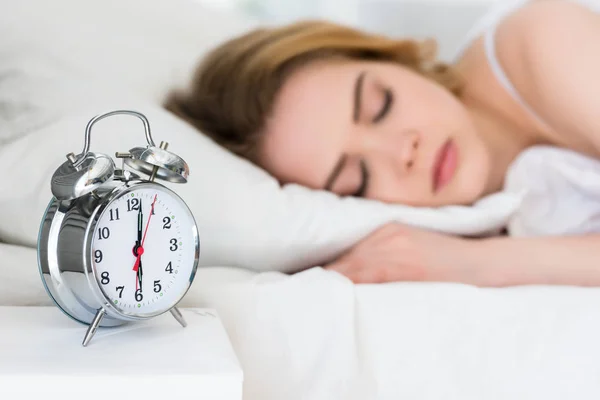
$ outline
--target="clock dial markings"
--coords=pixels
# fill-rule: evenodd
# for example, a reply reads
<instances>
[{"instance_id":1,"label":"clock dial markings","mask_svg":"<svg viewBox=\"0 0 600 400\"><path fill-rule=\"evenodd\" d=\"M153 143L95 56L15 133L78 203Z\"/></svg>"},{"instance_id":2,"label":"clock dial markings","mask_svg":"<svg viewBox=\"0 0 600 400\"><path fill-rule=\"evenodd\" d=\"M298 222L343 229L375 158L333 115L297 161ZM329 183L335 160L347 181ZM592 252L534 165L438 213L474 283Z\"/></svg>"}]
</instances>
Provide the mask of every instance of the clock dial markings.
<instances>
[{"instance_id":1,"label":"clock dial markings","mask_svg":"<svg viewBox=\"0 0 600 400\"><path fill-rule=\"evenodd\" d=\"M140 189L119 198L110 205L98 221L95 238L92 244L92 260L99 274L106 272L109 279L118 271L112 266L130 258L134 265L134 271L137 263L136 280L128 285L115 274L116 282L99 282L104 292L112 303L123 309L140 309L159 304L166 298L172 297L169 293L173 288L175 296L182 285L178 276L181 268L191 272L194 259L184 248L193 248L194 235L181 235L182 230L190 232L188 219L177 215L187 214L179 204L167 195L164 202L162 198L163 192L150 189ZM137 227L136 234L137 240L130 239L127 252L118 251L119 245L127 218L131 224ZM139 230L138 215L144 215L148 212L148 222L144 228L143 242L139 244ZM166 243L167 251L159 247L161 242ZM106 226L109 231L108 235L101 229ZM184 258L188 259L187 265L181 265ZM168 235L170 230L176 234L172 236ZM147 199L153 201L154 209ZM132 215L132 219L124 215ZM136 242L132 250L132 242ZM173 260L172 254L177 254Z\"/></svg>"}]
</instances>

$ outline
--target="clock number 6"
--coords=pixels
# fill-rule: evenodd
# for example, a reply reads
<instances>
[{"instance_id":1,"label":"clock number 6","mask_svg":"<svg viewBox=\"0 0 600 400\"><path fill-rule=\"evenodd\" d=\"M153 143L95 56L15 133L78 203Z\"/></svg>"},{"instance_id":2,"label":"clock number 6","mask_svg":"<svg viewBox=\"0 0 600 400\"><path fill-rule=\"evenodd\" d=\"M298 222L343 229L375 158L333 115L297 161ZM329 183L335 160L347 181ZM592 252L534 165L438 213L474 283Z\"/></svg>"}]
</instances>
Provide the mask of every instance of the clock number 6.
<instances>
[{"instance_id":1,"label":"clock number 6","mask_svg":"<svg viewBox=\"0 0 600 400\"><path fill-rule=\"evenodd\" d=\"M141 291L141 289L137 289L135 293L135 300L139 302L143 300L143 295Z\"/></svg>"}]
</instances>

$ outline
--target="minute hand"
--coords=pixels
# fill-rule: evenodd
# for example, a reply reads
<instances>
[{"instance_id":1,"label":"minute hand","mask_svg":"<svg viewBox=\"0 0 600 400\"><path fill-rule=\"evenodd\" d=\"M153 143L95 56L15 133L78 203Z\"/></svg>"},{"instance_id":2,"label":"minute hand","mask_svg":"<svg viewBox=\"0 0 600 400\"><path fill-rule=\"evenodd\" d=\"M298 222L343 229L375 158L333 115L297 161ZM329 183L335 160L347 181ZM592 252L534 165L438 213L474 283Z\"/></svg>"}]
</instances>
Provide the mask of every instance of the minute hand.
<instances>
[{"instance_id":1,"label":"minute hand","mask_svg":"<svg viewBox=\"0 0 600 400\"><path fill-rule=\"evenodd\" d=\"M142 200L140 199L138 214L137 234L137 245L141 247L142 243L143 224L143 217L142 204Z\"/></svg>"}]
</instances>

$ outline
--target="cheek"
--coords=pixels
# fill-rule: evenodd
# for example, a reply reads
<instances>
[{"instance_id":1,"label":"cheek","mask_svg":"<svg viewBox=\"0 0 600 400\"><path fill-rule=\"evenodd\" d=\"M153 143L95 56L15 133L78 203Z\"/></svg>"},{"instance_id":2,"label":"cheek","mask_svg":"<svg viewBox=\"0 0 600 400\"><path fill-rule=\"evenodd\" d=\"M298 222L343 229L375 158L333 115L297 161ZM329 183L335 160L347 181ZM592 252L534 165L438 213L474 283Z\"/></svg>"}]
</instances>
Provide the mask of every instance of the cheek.
<instances>
[{"instance_id":1,"label":"cheek","mask_svg":"<svg viewBox=\"0 0 600 400\"><path fill-rule=\"evenodd\" d=\"M392 161L386 163L385 158L379 158L370 164L372 172L367 197L385 202L401 204L411 206L426 206L431 204L431 177L427 168L421 168L413 171L407 174L402 174L398 172L397 168Z\"/></svg>"},{"instance_id":2,"label":"cheek","mask_svg":"<svg viewBox=\"0 0 600 400\"><path fill-rule=\"evenodd\" d=\"M491 160L487 149L474 130L466 130L456 137L456 143L459 149L459 163L457 173L451 188L451 192L454 200L458 203L470 203L478 199L483 193L485 189L491 165Z\"/></svg>"}]
</instances>

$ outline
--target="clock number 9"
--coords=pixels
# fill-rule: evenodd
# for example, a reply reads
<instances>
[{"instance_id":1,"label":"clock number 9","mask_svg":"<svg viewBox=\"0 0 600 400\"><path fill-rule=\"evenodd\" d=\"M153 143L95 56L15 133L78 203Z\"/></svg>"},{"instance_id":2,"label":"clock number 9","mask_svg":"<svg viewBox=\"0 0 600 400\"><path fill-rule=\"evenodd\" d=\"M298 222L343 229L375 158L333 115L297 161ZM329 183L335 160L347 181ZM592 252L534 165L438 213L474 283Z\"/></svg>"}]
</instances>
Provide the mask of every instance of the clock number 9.
<instances>
[{"instance_id":1,"label":"clock number 9","mask_svg":"<svg viewBox=\"0 0 600 400\"><path fill-rule=\"evenodd\" d=\"M96 263L100 263L103 259L103 254L101 250L96 250L94 253L95 261Z\"/></svg>"}]
</instances>

